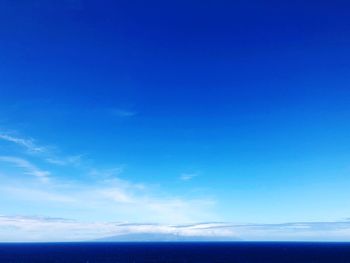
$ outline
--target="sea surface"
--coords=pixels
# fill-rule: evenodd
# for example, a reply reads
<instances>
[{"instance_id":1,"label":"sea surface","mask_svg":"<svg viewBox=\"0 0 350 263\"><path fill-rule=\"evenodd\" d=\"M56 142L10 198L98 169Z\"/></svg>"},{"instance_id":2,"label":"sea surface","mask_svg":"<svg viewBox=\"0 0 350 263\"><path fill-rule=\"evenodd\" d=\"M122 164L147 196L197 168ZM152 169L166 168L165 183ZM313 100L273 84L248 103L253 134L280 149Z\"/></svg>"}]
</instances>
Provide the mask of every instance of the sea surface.
<instances>
[{"instance_id":1,"label":"sea surface","mask_svg":"<svg viewBox=\"0 0 350 263\"><path fill-rule=\"evenodd\" d=\"M196 262L201 263L206 262L261 263L272 263L276 262L283 263L316 263L327 262L334 263L339 262L350 263L350 243L308 243L264 242L227 242L175 243L136 243L60 243L0 244L0 263L49 263L53 262L58 263L106 263L143 262Z\"/></svg>"}]
</instances>

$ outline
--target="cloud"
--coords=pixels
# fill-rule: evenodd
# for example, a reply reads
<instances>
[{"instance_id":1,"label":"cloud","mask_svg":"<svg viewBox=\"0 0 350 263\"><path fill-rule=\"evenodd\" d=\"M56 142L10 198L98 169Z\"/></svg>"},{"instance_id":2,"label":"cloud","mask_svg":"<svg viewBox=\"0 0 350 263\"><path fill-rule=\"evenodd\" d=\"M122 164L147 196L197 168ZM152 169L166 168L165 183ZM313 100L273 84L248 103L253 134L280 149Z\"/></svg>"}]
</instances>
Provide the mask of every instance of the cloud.
<instances>
[{"instance_id":1,"label":"cloud","mask_svg":"<svg viewBox=\"0 0 350 263\"><path fill-rule=\"evenodd\" d=\"M100 170L102 169L94 169L96 168L91 169L88 173L89 175L95 178L104 178L107 180L111 179L116 178L121 175L124 171L124 166L122 165L118 166L113 168L107 169Z\"/></svg>"},{"instance_id":2,"label":"cloud","mask_svg":"<svg viewBox=\"0 0 350 263\"><path fill-rule=\"evenodd\" d=\"M69 165L77 165L81 164L82 160L82 155L71 155L73 156L59 157L51 157L45 158L45 161L49 163L62 166Z\"/></svg>"},{"instance_id":3,"label":"cloud","mask_svg":"<svg viewBox=\"0 0 350 263\"><path fill-rule=\"evenodd\" d=\"M196 173L183 173L182 175L181 173L180 180L185 181L189 181L198 176L198 174Z\"/></svg>"},{"instance_id":4,"label":"cloud","mask_svg":"<svg viewBox=\"0 0 350 263\"><path fill-rule=\"evenodd\" d=\"M135 203L135 201L133 197L128 193L121 189L117 188L112 188L110 189L104 189L99 191L99 194L118 203L123 203L130 204Z\"/></svg>"},{"instance_id":5,"label":"cloud","mask_svg":"<svg viewBox=\"0 0 350 263\"><path fill-rule=\"evenodd\" d=\"M0 161L3 162L11 163L17 167L24 169L25 173L26 174L34 176L41 180L41 181L46 182L49 180L50 172L42 170L37 167L33 164L26 160L21 158L10 156L0 156Z\"/></svg>"},{"instance_id":6,"label":"cloud","mask_svg":"<svg viewBox=\"0 0 350 263\"><path fill-rule=\"evenodd\" d=\"M216 201L209 197L189 198L160 193L148 185L130 181L116 177L114 178L105 180L99 184L95 185L95 189L91 189L95 197L101 197L108 202L112 201L114 204L119 206L119 209L127 214L132 218L140 218L140 214L143 220L149 220L155 222L193 222L204 218L205 219L213 218L214 216L212 209Z\"/></svg>"},{"instance_id":7,"label":"cloud","mask_svg":"<svg viewBox=\"0 0 350 263\"><path fill-rule=\"evenodd\" d=\"M143 224L119 222L104 222L80 221L61 218L40 217L26 216L10 216L0 215L0 241L85 241L114 236L117 240L118 236L138 234L171 234L186 237L202 237L206 238L215 237L226 238L236 240L255 241L259 240L282 241L350 241L350 221L320 222L301 222L278 224L239 224L217 223L208 222L186 225L152 224Z\"/></svg>"},{"instance_id":8,"label":"cloud","mask_svg":"<svg viewBox=\"0 0 350 263\"><path fill-rule=\"evenodd\" d=\"M350 241L350 221L326 222L298 222L275 224L239 224L208 222L204 223L197 223L203 221L215 220L216 214L213 209L216 203L212 198L204 197L187 197L162 192L158 189L144 183L136 182L120 178L124 170L124 166L117 166L112 169L101 169L85 167L77 171L89 180L75 181L71 178L52 176L50 172L41 169L26 159L13 156L0 156L0 162L6 162L23 169L24 173L32 176L25 179L14 179L5 174L1 174L0 194L14 205L21 205L24 200L27 206L40 208L32 211L45 211L50 215L60 215L80 219L74 220L46 217L0 216L0 241L76 241L93 240L110 236L146 233L157 234L170 234L184 236L223 237L254 241ZM47 147L39 147L32 141L1 134L0 139L13 143L25 148L28 152L40 154L41 160L54 165L67 165L71 168L82 161L82 155L70 156L58 158L49 151ZM195 173L183 173L179 178L184 181L188 181L199 175ZM36 178L47 183L43 184L32 178ZM146 224L141 222L156 222L152 224Z\"/></svg>"},{"instance_id":9,"label":"cloud","mask_svg":"<svg viewBox=\"0 0 350 263\"><path fill-rule=\"evenodd\" d=\"M35 153L42 153L46 151L47 150L45 147L39 146L34 143L33 139L25 139L17 137L12 136L7 134L1 133L0 134L0 139L6 141L17 144L19 146L23 147L30 152Z\"/></svg>"},{"instance_id":10,"label":"cloud","mask_svg":"<svg viewBox=\"0 0 350 263\"><path fill-rule=\"evenodd\" d=\"M182 194L178 195L170 192L163 191L157 186L148 185L143 182L136 182L121 177L126 165L120 165L110 169L100 169L86 165L83 161L81 155L58 158L49 151L47 147L42 147L47 151L43 151L29 162L26 158L22 158L15 156L0 156L0 162L6 162L22 169L24 174L31 175L47 183L43 185L32 178L18 178L11 176L8 172L2 171L1 179L0 194L16 206L20 206L24 202L31 207L30 211L35 211L35 207L40 207L40 211L48 211L49 215L71 216L78 219L83 216L97 220L130 220L135 222L180 223L188 223L200 220L211 220L216 217L214 210L215 200L208 197L186 197ZM61 168L51 167L50 170L54 169L55 173L40 169L33 161L47 162L45 165L68 165ZM64 172L77 175L67 177ZM83 165L76 165L82 161Z\"/></svg>"},{"instance_id":11,"label":"cloud","mask_svg":"<svg viewBox=\"0 0 350 263\"><path fill-rule=\"evenodd\" d=\"M102 180L98 179L88 183L79 181L70 181L66 179L52 178L49 183L44 185L28 181L23 185L22 181L11 178L10 181L6 175L2 177L3 186L0 186L0 194L18 204L25 201L27 205L34 207L40 206L42 210L57 214L73 216L75 218L84 216L90 218L107 220L111 220L116 218L120 220L130 220L136 222L179 223L184 223L195 222L199 220L209 220L216 217L213 208L216 202L208 197L202 198L186 198L170 194L162 193L148 185L118 178L106 179L102 176Z\"/></svg>"},{"instance_id":12,"label":"cloud","mask_svg":"<svg viewBox=\"0 0 350 263\"><path fill-rule=\"evenodd\" d=\"M52 203L61 203L68 204L77 203L77 201L74 197L63 194L32 188L18 187L9 186L5 187L0 187L0 191L1 191L3 195L10 196L14 196L18 199L22 199L27 201L36 201L40 200L41 202Z\"/></svg>"},{"instance_id":13,"label":"cloud","mask_svg":"<svg viewBox=\"0 0 350 263\"><path fill-rule=\"evenodd\" d=\"M101 238L112 236L146 233L153 234L173 234L181 236L208 236L223 237L234 236L233 229L211 228L199 227L206 224L191 225L186 227L174 225L158 224L134 224L119 222L85 222L60 218L24 216L10 216L0 215L0 241L12 242L17 241L25 242L32 241L82 241L95 240Z\"/></svg>"},{"instance_id":14,"label":"cloud","mask_svg":"<svg viewBox=\"0 0 350 263\"><path fill-rule=\"evenodd\" d=\"M125 118L132 117L138 114L137 113L137 112L129 110L123 109L112 109L111 111L112 115L119 117Z\"/></svg>"},{"instance_id":15,"label":"cloud","mask_svg":"<svg viewBox=\"0 0 350 263\"><path fill-rule=\"evenodd\" d=\"M234 227L244 236L245 240L260 241L350 241L350 221L323 222L298 222L275 224L258 224L238 225Z\"/></svg>"},{"instance_id":16,"label":"cloud","mask_svg":"<svg viewBox=\"0 0 350 263\"><path fill-rule=\"evenodd\" d=\"M33 139L30 139L13 136L6 133L0 131L0 140L6 141L17 145L25 149L28 153L33 154L39 157L43 160L48 163L62 166L73 165L79 165L82 160L82 155L59 156L55 152L52 147L44 146L40 145L40 146L35 143Z\"/></svg>"}]
</instances>

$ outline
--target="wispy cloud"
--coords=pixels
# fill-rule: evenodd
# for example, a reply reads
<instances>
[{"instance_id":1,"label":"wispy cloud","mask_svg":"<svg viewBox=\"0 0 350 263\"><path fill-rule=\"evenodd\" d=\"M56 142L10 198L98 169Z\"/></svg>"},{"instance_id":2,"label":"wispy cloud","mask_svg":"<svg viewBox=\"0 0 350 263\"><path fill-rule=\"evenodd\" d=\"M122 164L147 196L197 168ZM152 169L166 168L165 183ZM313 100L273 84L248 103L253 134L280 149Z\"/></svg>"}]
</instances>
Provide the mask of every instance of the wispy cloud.
<instances>
[{"instance_id":1,"label":"wispy cloud","mask_svg":"<svg viewBox=\"0 0 350 263\"><path fill-rule=\"evenodd\" d=\"M119 117L125 118L130 117L132 117L138 114L136 113L138 112L134 111L125 109L115 108L117 109L112 109L111 111L112 115Z\"/></svg>"},{"instance_id":2,"label":"wispy cloud","mask_svg":"<svg viewBox=\"0 0 350 263\"><path fill-rule=\"evenodd\" d=\"M117 218L125 220L171 223L177 222L186 223L201 220L211 220L216 217L213 209L216 201L209 197L186 197L162 190L142 182L135 182L122 176L126 165L119 165L111 169L100 169L86 165L75 165L83 161L81 155L59 158L49 152L48 147L42 147L47 150L30 159L14 156L0 156L0 161L9 163L23 170L24 174L31 175L49 184L39 184L31 178L26 178L26 186L21 183L22 178L17 180L5 171L0 171L4 173L2 177L6 182L4 187L0 187L0 194L6 195L7 200L16 200L17 204L23 200L29 202L34 206L41 206L50 211L57 213L67 214L67 210L72 211L80 211L74 216L84 215L95 218L99 217L107 219ZM44 162L45 166L56 165L67 165L67 167L56 169L58 167L50 167L50 171L56 171L52 174L48 171L39 168ZM80 179L65 176L62 172L67 171L71 173L72 168Z\"/></svg>"},{"instance_id":3,"label":"wispy cloud","mask_svg":"<svg viewBox=\"0 0 350 263\"><path fill-rule=\"evenodd\" d=\"M30 152L35 153L42 153L46 151L47 150L45 147L36 145L33 139L25 139L9 135L10 134L0 133L0 140L2 140L17 144L19 146L23 147Z\"/></svg>"},{"instance_id":4,"label":"wispy cloud","mask_svg":"<svg viewBox=\"0 0 350 263\"><path fill-rule=\"evenodd\" d=\"M24 174L33 176L25 179L26 185L22 184L23 180L15 179L7 177L6 172L1 174L0 194L8 200L15 200L19 204L23 201L34 206L39 206L46 211L55 211L55 214L70 215L75 211L79 211L75 215L90 218L91 222L42 217L8 216L0 216L0 241L68 241L91 240L110 236L142 233L169 234L187 236L224 237L255 241L263 240L288 241L298 240L309 241L325 240L334 241L350 241L350 221L346 220L335 222L298 222L275 224L241 224L219 223L195 223L203 220L207 221L215 219L217 215L212 211L216 201L208 197L190 198L161 192L146 184L121 178L124 171L124 166L117 166L112 169L85 168L80 170L89 178L90 182L78 181L71 181L64 177L55 177L48 171L40 169L37 165L24 158L6 155L0 157L0 162L5 162L22 169ZM83 159L80 155L62 158L57 158L49 153L46 147L37 146L33 141L7 135L1 134L0 139L10 142L25 148L28 152L41 154L41 161L45 161L47 165L69 165L73 167ZM183 173L179 178L184 181L192 180L199 173ZM140 222L158 222L155 224L145 224ZM38 182L35 178L48 183L44 184ZM113 222L116 218L119 223Z\"/></svg>"},{"instance_id":5,"label":"wispy cloud","mask_svg":"<svg viewBox=\"0 0 350 263\"><path fill-rule=\"evenodd\" d=\"M235 235L231 228L228 230L221 227L215 228L213 225L210 229L205 227L206 224L199 224L187 226L183 226L160 224L134 224L119 222L84 222L59 218L37 217L15 216L3 216L0 216L0 241L80 241L93 240L106 237L145 233L154 234L172 234L180 236L204 236L229 237Z\"/></svg>"},{"instance_id":6,"label":"wispy cloud","mask_svg":"<svg viewBox=\"0 0 350 263\"><path fill-rule=\"evenodd\" d=\"M209 220L216 217L213 208L216 201L208 197L185 198L168 193L163 193L146 184L142 183L134 182L116 177L108 178L101 176L94 178L88 184L80 181L71 181L56 177L52 178L49 185L36 184L35 182L28 182L24 185L12 178L9 181L4 174L2 181L6 182L0 189L0 193L10 199L19 201L24 200L36 206L47 207L50 211L55 208L55 212L65 214L68 209L72 211L80 211L76 216L85 215L90 218L97 218L100 216L106 219L117 218L124 220L172 223L179 222L183 223L194 222L201 220ZM24 162L15 158L5 158L5 160L23 168L29 169L28 163ZM64 203L64 209L61 208Z\"/></svg>"},{"instance_id":7,"label":"wispy cloud","mask_svg":"<svg viewBox=\"0 0 350 263\"><path fill-rule=\"evenodd\" d=\"M26 160L21 158L10 156L0 156L0 161L3 162L7 162L12 164L18 167L23 169L25 174L31 175L36 177L41 180L41 181L46 182L49 180L50 172L42 170L37 167L33 164Z\"/></svg>"},{"instance_id":8,"label":"wispy cloud","mask_svg":"<svg viewBox=\"0 0 350 263\"><path fill-rule=\"evenodd\" d=\"M14 144L25 149L29 154L34 154L42 159L46 162L52 164L63 166L64 165L79 165L82 159L82 155L78 155L62 156L56 154L52 147L40 145L37 144L34 139L15 136L0 131L0 140L6 141Z\"/></svg>"},{"instance_id":9,"label":"wispy cloud","mask_svg":"<svg viewBox=\"0 0 350 263\"><path fill-rule=\"evenodd\" d=\"M98 178L105 178L106 180L116 178L121 175L124 171L124 165L120 165L118 166L113 168L107 169L102 169L104 170L94 168L90 170L88 174L93 177Z\"/></svg>"},{"instance_id":10,"label":"wispy cloud","mask_svg":"<svg viewBox=\"0 0 350 263\"><path fill-rule=\"evenodd\" d=\"M261 241L332 241L350 241L350 221L346 220L347 221L321 222L296 222L276 224L258 224L238 225L234 227L242 234L246 240Z\"/></svg>"},{"instance_id":11,"label":"wispy cloud","mask_svg":"<svg viewBox=\"0 0 350 263\"><path fill-rule=\"evenodd\" d=\"M350 241L350 221L320 222L301 222L277 224L246 224L246 225L222 223L199 223L188 225L148 224L143 224L119 222L93 222L79 221L60 218L17 216L10 216L0 215L0 241L85 241L114 236L116 240L120 236L139 234L171 234L186 237L202 237L206 238L215 237L219 237L225 239L252 241L262 240L279 241L316 241L320 240L327 241Z\"/></svg>"},{"instance_id":12,"label":"wispy cloud","mask_svg":"<svg viewBox=\"0 0 350 263\"><path fill-rule=\"evenodd\" d=\"M18 199L23 199L29 201L35 201L41 200L41 202L51 203L55 203L72 204L78 202L75 198L71 196L67 196L66 194L62 193L57 193L39 189L24 187L16 187L7 186L3 187L0 187L0 191L7 196L14 196Z\"/></svg>"},{"instance_id":13,"label":"wispy cloud","mask_svg":"<svg viewBox=\"0 0 350 263\"><path fill-rule=\"evenodd\" d=\"M52 164L64 166L67 165L79 165L82 161L82 155L74 155L70 156L66 156L62 157L53 156L45 158L45 161Z\"/></svg>"},{"instance_id":14,"label":"wispy cloud","mask_svg":"<svg viewBox=\"0 0 350 263\"><path fill-rule=\"evenodd\" d=\"M196 173L184 173L180 175L180 180L185 181L189 181L198 176L198 174Z\"/></svg>"}]
</instances>

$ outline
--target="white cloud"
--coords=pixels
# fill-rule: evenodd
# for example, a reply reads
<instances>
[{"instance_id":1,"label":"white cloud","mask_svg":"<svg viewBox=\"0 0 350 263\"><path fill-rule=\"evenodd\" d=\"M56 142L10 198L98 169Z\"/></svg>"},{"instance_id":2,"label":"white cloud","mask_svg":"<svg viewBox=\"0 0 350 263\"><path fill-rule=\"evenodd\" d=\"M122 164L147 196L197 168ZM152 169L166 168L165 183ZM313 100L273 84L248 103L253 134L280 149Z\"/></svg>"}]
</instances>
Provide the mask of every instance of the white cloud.
<instances>
[{"instance_id":1,"label":"white cloud","mask_svg":"<svg viewBox=\"0 0 350 263\"><path fill-rule=\"evenodd\" d=\"M208 198L185 198L176 196L169 194L160 193L148 185L135 183L117 178L106 180L95 180L94 182L87 184L80 182L69 181L56 178L52 178L49 183L44 185L33 182L27 180L25 185L17 180L12 179L5 182L7 183L0 187L0 194L4 196L9 200L16 200L18 205L23 201L35 207L39 205L42 209L62 215L67 216L72 216L75 218L84 216L90 218L109 220L115 219L124 220L130 220L136 222L181 223L195 222L199 220L211 220L216 217L213 208L216 202ZM6 177L1 180L5 181Z\"/></svg>"},{"instance_id":2,"label":"white cloud","mask_svg":"<svg viewBox=\"0 0 350 263\"><path fill-rule=\"evenodd\" d=\"M4 187L0 187L0 191L7 196L13 196L19 199L38 202L39 200L42 202L57 203L63 203L70 204L79 202L73 197L62 193L62 194L45 190L42 190L34 188L22 187L6 186Z\"/></svg>"},{"instance_id":3,"label":"white cloud","mask_svg":"<svg viewBox=\"0 0 350 263\"><path fill-rule=\"evenodd\" d=\"M46 151L46 148L35 144L33 139L25 139L17 137L12 136L7 134L1 133L0 134L0 139L6 141L17 144L19 146L23 147L30 152L35 153L42 153Z\"/></svg>"},{"instance_id":4,"label":"white cloud","mask_svg":"<svg viewBox=\"0 0 350 263\"><path fill-rule=\"evenodd\" d=\"M200 223L188 225L148 224L137 224L121 222L103 222L81 221L71 220L59 218L17 216L0 216L0 242L7 241L19 241L23 242L34 241L84 241L100 239L105 237L134 234L170 234L187 237L201 237L208 238L212 237L229 238L236 240L255 241L259 240L282 241L327 241L350 241L350 221L328 222L302 222L279 224L250 224L244 225L221 223ZM306 227L299 228L300 224ZM296 227L297 231L290 229Z\"/></svg>"},{"instance_id":5,"label":"white cloud","mask_svg":"<svg viewBox=\"0 0 350 263\"><path fill-rule=\"evenodd\" d=\"M120 220L131 220L135 222L180 223L195 222L199 220L213 220L216 216L213 210L215 201L207 197L186 197L168 192L164 193L159 189L147 184L119 178L124 170L124 165L119 165L112 169L105 169L101 170L84 165L76 166L77 162L81 162L82 156L57 158L47 150L39 155L41 162L45 161L47 165L69 165L61 170L54 170L61 176L54 176L49 172L41 169L35 164L23 158L11 156L0 156L0 162L6 162L22 169L24 174L31 175L47 183L43 185L38 183L29 177L17 179L3 171L3 185L0 189L0 195L6 195L7 200L15 200L17 205L24 201L32 207L41 207L42 211L49 211L55 215L60 214L77 218L84 216L97 219L112 220L116 218ZM74 168L78 178L63 176L67 168Z\"/></svg>"},{"instance_id":6,"label":"white cloud","mask_svg":"<svg viewBox=\"0 0 350 263\"><path fill-rule=\"evenodd\" d=\"M166 194L161 194L156 191L150 186L143 184L136 183L116 177L118 178L103 181L100 185L95 185L95 189L90 190L95 196L104 198L107 202L111 201L117 205L127 205L123 208L118 208L135 218L140 217L144 220L149 220L155 222L193 222L199 220L205 220L215 217L212 209L215 204L214 200L208 197L202 198L187 198Z\"/></svg>"},{"instance_id":7,"label":"white cloud","mask_svg":"<svg viewBox=\"0 0 350 263\"><path fill-rule=\"evenodd\" d=\"M183 181L187 181L191 180L199 175L196 173L183 173L182 175L181 173L180 179Z\"/></svg>"},{"instance_id":8,"label":"white cloud","mask_svg":"<svg viewBox=\"0 0 350 263\"><path fill-rule=\"evenodd\" d=\"M121 189L116 188L112 188L110 189L104 189L99 191L99 194L118 203L127 203L131 204L135 202L134 198L129 194L123 190Z\"/></svg>"},{"instance_id":9,"label":"white cloud","mask_svg":"<svg viewBox=\"0 0 350 263\"><path fill-rule=\"evenodd\" d=\"M97 211L106 218L121 218L124 220L131 219L140 221L144 220L156 222L193 222L200 219L211 219L214 215L212 208L215 202L208 198L184 198L170 194L160 193L159 189L154 189L146 184L119 178L124 170L124 164L111 169L106 169L102 170L94 168L85 167L75 171L81 175L85 175L87 181L74 181L74 178L56 177L52 176L50 172L40 169L34 164L23 158L11 156L0 156L0 161L9 163L19 168L23 169L23 173L34 176L45 182L50 182L49 187L38 184L27 182L25 186L19 181L15 179L6 183L6 190L4 187L0 188L0 192L5 193L9 199L23 200L30 201L33 205L51 202L53 207L61 203L66 203L65 208L71 211L80 209L84 215L90 216L95 216ZM68 164L73 168L76 161L80 161L81 155L67 160L62 159L57 160L45 158L40 161L45 161L55 165ZM11 178L5 173L4 177Z\"/></svg>"},{"instance_id":10,"label":"white cloud","mask_svg":"<svg viewBox=\"0 0 350 263\"><path fill-rule=\"evenodd\" d=\"M123 235L143 233L160 234L173 234L183 236L209 236L223 237L234 236L235 232L231 229L224 229L221 227L215 228L213 225L211 228L197 227L201 225L177 226L178 225L155 224L131 224L119 222L84 222L59 218L36 217L14 216L0 216L0 241L12 242L17 241L25 242L32 241L83 241L94 240L105 237Z\"/></svg>"},{"instance_id":11,"label":"white cloud","mask_svg":"<svg viewBox=\"0 0 350 263\"><path fill-rule=\"evenodd\" d=\"M256 224L238 225L234 226L245 240L260 241L350 241L350 221L337 221L335 222L298 222L292 223L270 224Z\"/></svg>"},{"instance_id":12,"label":"white cloud","mask_svg":"<svg viewBox=\"0 0 350 263\"><path fill-rule=\"evenodd\" d=\"M111 113L114 115L118 117L124 117L122 118L132 117L138 114L137 113L137 112L129 110L123 109L113 109L112 108Z\"/></svg>"},{"instance_id":13,"label":"white cloud","mask_svg":"<svg viewBox=\"0 0 350 263\"><path fill-rule=\"evenodd\" d=\"M103 169L103 170L92 168L88 173L89 175L95 178L105 178L106 180L110 180L116 178L121 175L124 171L124 166L122 165L120 166L108 169Z\"/></svg>"},{"instance_id":14,"label":"white cloud","mask_svg":"<svg viewBox=\"0 0 350 263\"><path fill-rule=\"evenodd\" d=\"M40 179L41 181L46 182L49 180L50 172L42 170L37 167L33 164L26 160L21 158L9 156L0 156L0 161L5 162L11 163L17 167L24 169L25 172L23 173L34 176Z\"/></svg>"},{"instance_id":15,"label":"white cloud","mask_svg":"<svg viewBox=\"0 0 350 263\"><path fill-rule=\"evenodd\" d=\"M62 166L63 165L79 165L82 160L82 155L58 156L60 155L56 154L52 147L37 145L33 139L23 138L17 136L13 136L6 133L0 131L0 140L6 141L17 145L25 149L27 153L34 154L39 157L43 160L48 163Z\"/></svg>"},{"instance_id":16,"label":"white cloud","mask_svg":"<svg viewBox=\"0 0 350 263\"><path fill-rule=\"evenodd\" d=\"M79 165L82 161L82 155L71 155L73 156L57 157L58 156L49 157L45 158L45 161L52 164L64 166L67 165Z\"/></svg>"}]
</instances>

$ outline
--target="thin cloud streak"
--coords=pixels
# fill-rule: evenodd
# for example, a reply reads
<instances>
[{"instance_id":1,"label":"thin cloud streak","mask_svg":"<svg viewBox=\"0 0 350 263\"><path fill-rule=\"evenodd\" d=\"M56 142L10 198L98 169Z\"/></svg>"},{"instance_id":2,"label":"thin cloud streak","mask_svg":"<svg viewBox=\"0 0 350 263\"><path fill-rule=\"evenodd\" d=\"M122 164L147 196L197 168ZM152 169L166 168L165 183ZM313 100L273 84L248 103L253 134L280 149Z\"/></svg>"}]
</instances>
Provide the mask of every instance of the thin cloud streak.
<instances>
[{"instance_id":1,"label":"thin cloud streak","mask_svg":"<svg viewBox=\"0 0 350 263\"><path fill-rule=\"evenodd\" d=\"M62 218L13 216L0 215L0 241L22 241L26 242L35 241L89 241L112 236L117 240L119 236L139 234L171 234L186 237L212 237L235 240L254 241L264 240L267 241L317 241L321 240L336 241L350 241L350 221L320 222L302 222L275 224L238 224L216 223L206 222L188 225L150 224L143 224L120 222L91 222L71 220Z\"/></svg>"},{"instance_id":2,"label":"thin cloud streak","mask_svg":"<svg viewBox=\"0 0 350 263\"><path fill-rule=\"evenodd\" d=\"M207 198L183 198L170 195L159 195L147 186L140 188L138 184L134 184L128 181L122 180L118 180L118 182L97 182L93 185L83 185L61 181L52 180L49 185L44 187L40 184L29 183L24 186L17 183L7 183L6 186L0 186L0 193L8 198L21 201L24 200L28 203L44 207L48 207L58 213L63 212L67 209L74 211L79 210L80 213L90 218L97 218L101 215L106 219L117 218L121 220L143 221L165 223L184 223L195 222L202 219L210 219L214 217L212 209L215 204L214 200ZM62 212L62 205L64 205L64 209Z\"/></svg>"},{"instance_id":3,"label":"thin cloud streak","mask_svg":"<svg viewBox=\"0 0 350 263\"><path fill-rule=\"evenodd\" d=\"M42 153L46 151L47 149L44 147L36 145L32 139L25 139L17 137L12 136L7 134L0 133L0 139L6 141L17 144L19 146L23 147L30 152L35 153Z\"/></svg>"},{"instance_id":4,"label":"thin cloud streak","mask_svg":"<svg viewBox=\"0 0 350 263\"><path fill-rule=\"evenodd\" d=\"M82 155L73 155L71 156L63 157L57 158L59 157L49 157L45 159L45 161L51 164L63 166L70 165L79 165L82 161Z\"/></svg>"},{"instance_id":5,"label":"thin cloud streak","mask_svg":"<svg viewBox=\"0 0 350 263\"><path fill-rule=\"evenodd\" d=\"M86 216L97 217L102 214L104 220L119 218L123 220L146 221L162 223L187 223L216 218L213 208L216 201L208 197L187 197L179 196L169 193L164 193L159 189L143 183L119 178L124 169L124 165L111 169L98 169L86 166L76 166L77 162L82 162L82 156L75 156L57 159L51 156L49 151L39 154L39 161L54 165L68 165L68 168L75 168L76 174L87 179L75 181L61 175L57 170L55 176L48 171L42 170L35 164L17 156L0 156L0 161L9 163L16 167L23 169L24 173L33 176L43 182L49 183L44 185L36 183L32 178L26 178L26 185L5 172L3 180L9 181L0 188L0 192L11 200L28 200L33 206L42 205L47 206L48 210L66 215L67 211L81 211ZM79 212L72 217L80 217ZM65 209L60 210L63 204Z\"/></svg>"},{"instance_id":6,"label":"thin cloud streak","mask_svg":"<svg viewBox=\"0 0 350 263\"><path fill-rule=\"evenodd\" d=\"M198 174L194 173L183 173L182 175L181 173L180 180L185 181L189 181L198 176Z\"/></svg>"},{"instance_id":7,"label":"thin cloud streak","mask_svg":"<svg viewBox=\"0 0 350 263\"><path fill-rule=\"evenodd\" d=\"M20 147L24 148L29 154L34 154L42 159L46 162L52 164L62 166L73 165L77 165L81 164L82 160L82 155L59 156L53 152L52 147L44 146L40 146L35 143L33 139L28 139L14 136L4 133L0 133L0 140L6 141L15 144Z\"/></svg>"},{"instance_id":8,"label":"thin cloud streak","mask_svg":"<svg viewBox=\"0 0 350 263\"><path fill-rule=\"evenodd\" d=\"M34 176L41 180L41 181L46 182L49 180L50 172L42 170L37 167L33 164L26 160L21 158L10 156L0 156L0 161L10 163L19 168L22 168L25 172L23 173Z\"/></svg>"},{"instance_id":9,"label":"thin cloud streak","mask_svg":"<svg viewBox=\"0 0 350 263\"><path fill-rule=\"evenodd\" d=\"M174 225L160 224L133 224L122 222L83 222L59 218L37 217L15 216L0 216L0 242L4 240L13 242L20 241L24 242L33 241L90 241L106 237L113 236L136 234L172 234L180 236L188 236L227 237L236 236L232 229L212 228L208 229L200 226L206 224L199 224L186 227Z\"/></svg>"},{"instance_id":10,"label":"thin cloud streak","mask_svg":"<svg viewBox=\"0 0 350 263\"><path fill-rule=\"evenodd\" d=\"M41 200L41 202L54 203L62 203L67 205L77 203L76 199L70 196L63 194L37 189L33 189L20 187L14 187L8 186L10 187L0 187L0 191L7 196L14 196L18 199L19 198L27 200L27 202L30 200L36 201Z\"/></svg>"},{"instance_id":11,"label":"thin cloud streak","mask_svg":"<svg viewBox=\"0 0 350 263\"><path fill-rule=\"evenodd\" d=\"M137 113L137 112L129 110L123 109L112 109L111 112L114 116L125 118L132 117L138 114Z\"/></svg>"}]
</instances>

